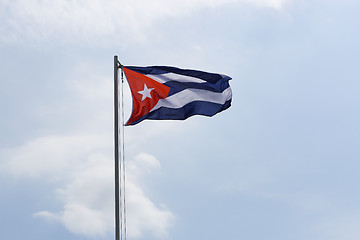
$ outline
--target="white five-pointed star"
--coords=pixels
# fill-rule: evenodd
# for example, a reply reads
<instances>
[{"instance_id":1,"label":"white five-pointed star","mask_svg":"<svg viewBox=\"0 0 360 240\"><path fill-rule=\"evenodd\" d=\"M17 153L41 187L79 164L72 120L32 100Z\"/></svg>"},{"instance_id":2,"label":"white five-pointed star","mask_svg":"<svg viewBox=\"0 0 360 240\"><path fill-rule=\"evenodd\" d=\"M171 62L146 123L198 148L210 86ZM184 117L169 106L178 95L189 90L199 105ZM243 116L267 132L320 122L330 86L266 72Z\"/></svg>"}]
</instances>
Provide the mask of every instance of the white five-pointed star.
<instances>
[{"instance_id":1,"label":"white five-pointed star","mask_svg":"<svg viewBox=\"0 0 360 240\"><path fill-rule=\"evenodd\" d=\"M146 84L144 84L144 90L140 91L137 92L142 95L142 97L141 101L142 101L148 97L148 98L152 98L150 92L151 94L151 91L155 88L148 88Z\"/></svg>"}]
</instances>

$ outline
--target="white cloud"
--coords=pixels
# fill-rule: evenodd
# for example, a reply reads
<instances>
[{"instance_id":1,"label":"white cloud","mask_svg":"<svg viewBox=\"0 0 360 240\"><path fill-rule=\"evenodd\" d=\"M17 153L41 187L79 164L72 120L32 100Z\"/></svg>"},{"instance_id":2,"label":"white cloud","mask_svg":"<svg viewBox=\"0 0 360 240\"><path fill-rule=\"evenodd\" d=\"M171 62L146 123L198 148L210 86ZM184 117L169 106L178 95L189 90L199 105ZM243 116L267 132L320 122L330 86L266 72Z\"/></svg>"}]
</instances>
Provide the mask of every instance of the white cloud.
<instances>
[{"instance_id":1,"label":"white cloud","mask_svg":"<svg viewBox=\"0 0 360 240\"><path fill-rule=\"evenodd\" d=\"M289 2L289 0L247 0L247 2L251 3L255 3L257 6L262 7L269 7L277 9L281 9L286 2Z\"/></svg>"},{"instance_id":2,"label":"white cloud","mask_svg":"<svg viewBox=\"0 0 360 240\"><path fill-rule=\"evenodd\" d=\"M71 136L45 136L34 139L17 148L6 150L2 153L3 157L10 160L7 167L12 173L18 176L36 177L53 176L57 176L78 165L87 157L91 156L92 153L100 150L106 148L107 140L104 136L96 135L73 135Z\"/></svg>"},{"instance_id":3,"label":"white cloud","mask_svg":"<svg viewBox=\"0 0 360 240\"><path fill-rule=\"evenodd\" d=\"M17 176L37 178L43 181L51 180L62 186L56 190L56 196L63 204L63 209L58 212L50 212L45 209L33 215L51 221L60 221L70 232L90 236L102 236L112 233L114 228L114 165L112 157L107 155L108 151L108 144L112 145L112 142L107 143L102 136L46 136L31 141L19 147L1 152L1 157L8 160L7 164L5 169ZM145 174L160 168L160 162L153 156L142 152L132 160L127 161L127 182L126 189L127 193L128 237L139 237L146 233L158 236L166 235L174 217L173 213L161 204L159 206L150 200L142 189L146 181L141 181Z\"/></svg>"},{"instance_id":4,"label":"white cloud","mask_svg":"<svg viewBox=\"0 0 360 240\"><path fill-rule=\"evenodd\" d=\"M171 225L171 220L175 217L162 203L159 207L155 206L153 202L146 198L144 193L140 187L139 181L143 175L151 171L160 167L160 163L153 155L142 153L135 157L133 161L130 161L127 165L127 179L130 181L127 185L127 202L128 222L131 223L128 228L130 236L137 237L142 236L142 232L147 232L159 237L167 236L167 230ZM142 217L135 217L140 216Z\"/></svg>"},{"instance_id":5,"label":"white cloud","mask_svg":"<svg viewBox=\"0 0 360 240\"><path fill-rule=\"evenodd\" d=\"M60 39L66 42L71 42L75 39L81 39L82 42L103 43L122 40L122 42L136 39L142 41L144 38L143 32L157 20L172 17L184 16L197 9L218 7L225 4L254 4L260 7L268 7L279 9L289 0L191 0L175 1L161 0L145 1L141 0L123 1L110 0L105 3L100 0L74 0L68 1L62 0L46 1L34 0L30 1L24 0L18 0L10 1L0 0L0 9L5 9L0 17L2 24L0 28L0 42L6 43L11 42L20 42L26 39L42 40L47 39Z\"/></svg>"}]
</instances>

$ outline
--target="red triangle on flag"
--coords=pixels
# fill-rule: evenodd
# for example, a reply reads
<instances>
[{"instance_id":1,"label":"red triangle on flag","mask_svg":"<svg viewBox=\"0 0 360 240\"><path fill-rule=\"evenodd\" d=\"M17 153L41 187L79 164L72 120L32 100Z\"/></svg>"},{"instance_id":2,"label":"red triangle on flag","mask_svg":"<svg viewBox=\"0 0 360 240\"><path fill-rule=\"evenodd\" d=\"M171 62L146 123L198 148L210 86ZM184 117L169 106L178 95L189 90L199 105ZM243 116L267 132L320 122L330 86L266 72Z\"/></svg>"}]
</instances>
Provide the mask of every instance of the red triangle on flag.
<instances>
[{"instance_id":1,"label":"red triangle on flag","mask_svg":"<svg viewBox=\"0 0 360 240\"><path fill-rule=\"evenodd\" d=\"M167 97L170 90L169 87L154 80L142 74L126 68L127 67L123 67L123 68L131 90L133 102L133 107L131 116L126 124L127 125L133 122L139 120L143 116L150 112L153 107L157 104L159 100Z\"/></svg>"}]
</instances>

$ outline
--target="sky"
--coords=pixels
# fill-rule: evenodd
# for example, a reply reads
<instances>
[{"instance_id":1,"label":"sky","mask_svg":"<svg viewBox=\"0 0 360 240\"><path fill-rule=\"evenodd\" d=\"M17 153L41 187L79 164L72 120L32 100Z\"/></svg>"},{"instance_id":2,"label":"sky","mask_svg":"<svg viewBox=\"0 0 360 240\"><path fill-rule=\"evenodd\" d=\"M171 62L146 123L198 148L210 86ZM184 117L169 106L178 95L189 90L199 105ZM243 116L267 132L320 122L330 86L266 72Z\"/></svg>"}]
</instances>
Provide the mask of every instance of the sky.
<instances>
[{"instance_id":1,"label":"sky","mask_svg":"<svg viewBox=\"0 0 360 240\"><path fill-rule=\"evenodd\" d=\"M226 74L232 77L231 84L233 95L232 106L214 117L194 116L185 121L147 121L125 128L125 155L126 167L127 239L142 240L218 239L277 240L356 240L360 238L360 152L359 71L360 35L358 29L360 2L353 0L185 0L180 1L162 0L103 1L97 0L0 0L0 223L1 239L74 240L114 239L113 59L116 54L122 64L140 66L164 65ZM128 84L124 83L124 114L129 117L132 105Z\"/></svg>"}]
</instances>

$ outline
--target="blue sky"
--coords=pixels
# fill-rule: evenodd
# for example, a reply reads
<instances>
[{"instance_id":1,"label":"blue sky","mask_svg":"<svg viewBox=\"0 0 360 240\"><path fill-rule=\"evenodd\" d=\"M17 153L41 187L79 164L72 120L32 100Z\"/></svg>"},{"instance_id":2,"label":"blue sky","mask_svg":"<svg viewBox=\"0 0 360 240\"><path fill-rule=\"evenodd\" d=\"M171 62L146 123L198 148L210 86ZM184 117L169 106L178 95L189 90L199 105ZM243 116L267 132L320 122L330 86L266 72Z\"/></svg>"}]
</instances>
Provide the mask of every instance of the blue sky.
<instances>
[{"instance_id":1,"label":"blue sky","mask_svg":"<svg viewBox=\"0 0 360 240\"><path fill-rule=\"evenodd\" d=\"M301 240L306 239L351 240L360 238L359 150L360 138L359 89L359 34L356 27L359 20L360 3L356 1L292 0L233 0L135 1L61 0L47 2L35 0L0 0L0 95L2 116L0 120L0 232L3 239L49 239L60 240L114 239L113 186L113 56L117 54L124 65L167 65L229 74L232 78L233 103L231 108L211 118L196 116L184 121L145 121L135 126L126 128L127 195L128 239L202 239ZM130 116L131 102L129 88L125 85L125 116Z\"/></svg>"}]
</instances>

